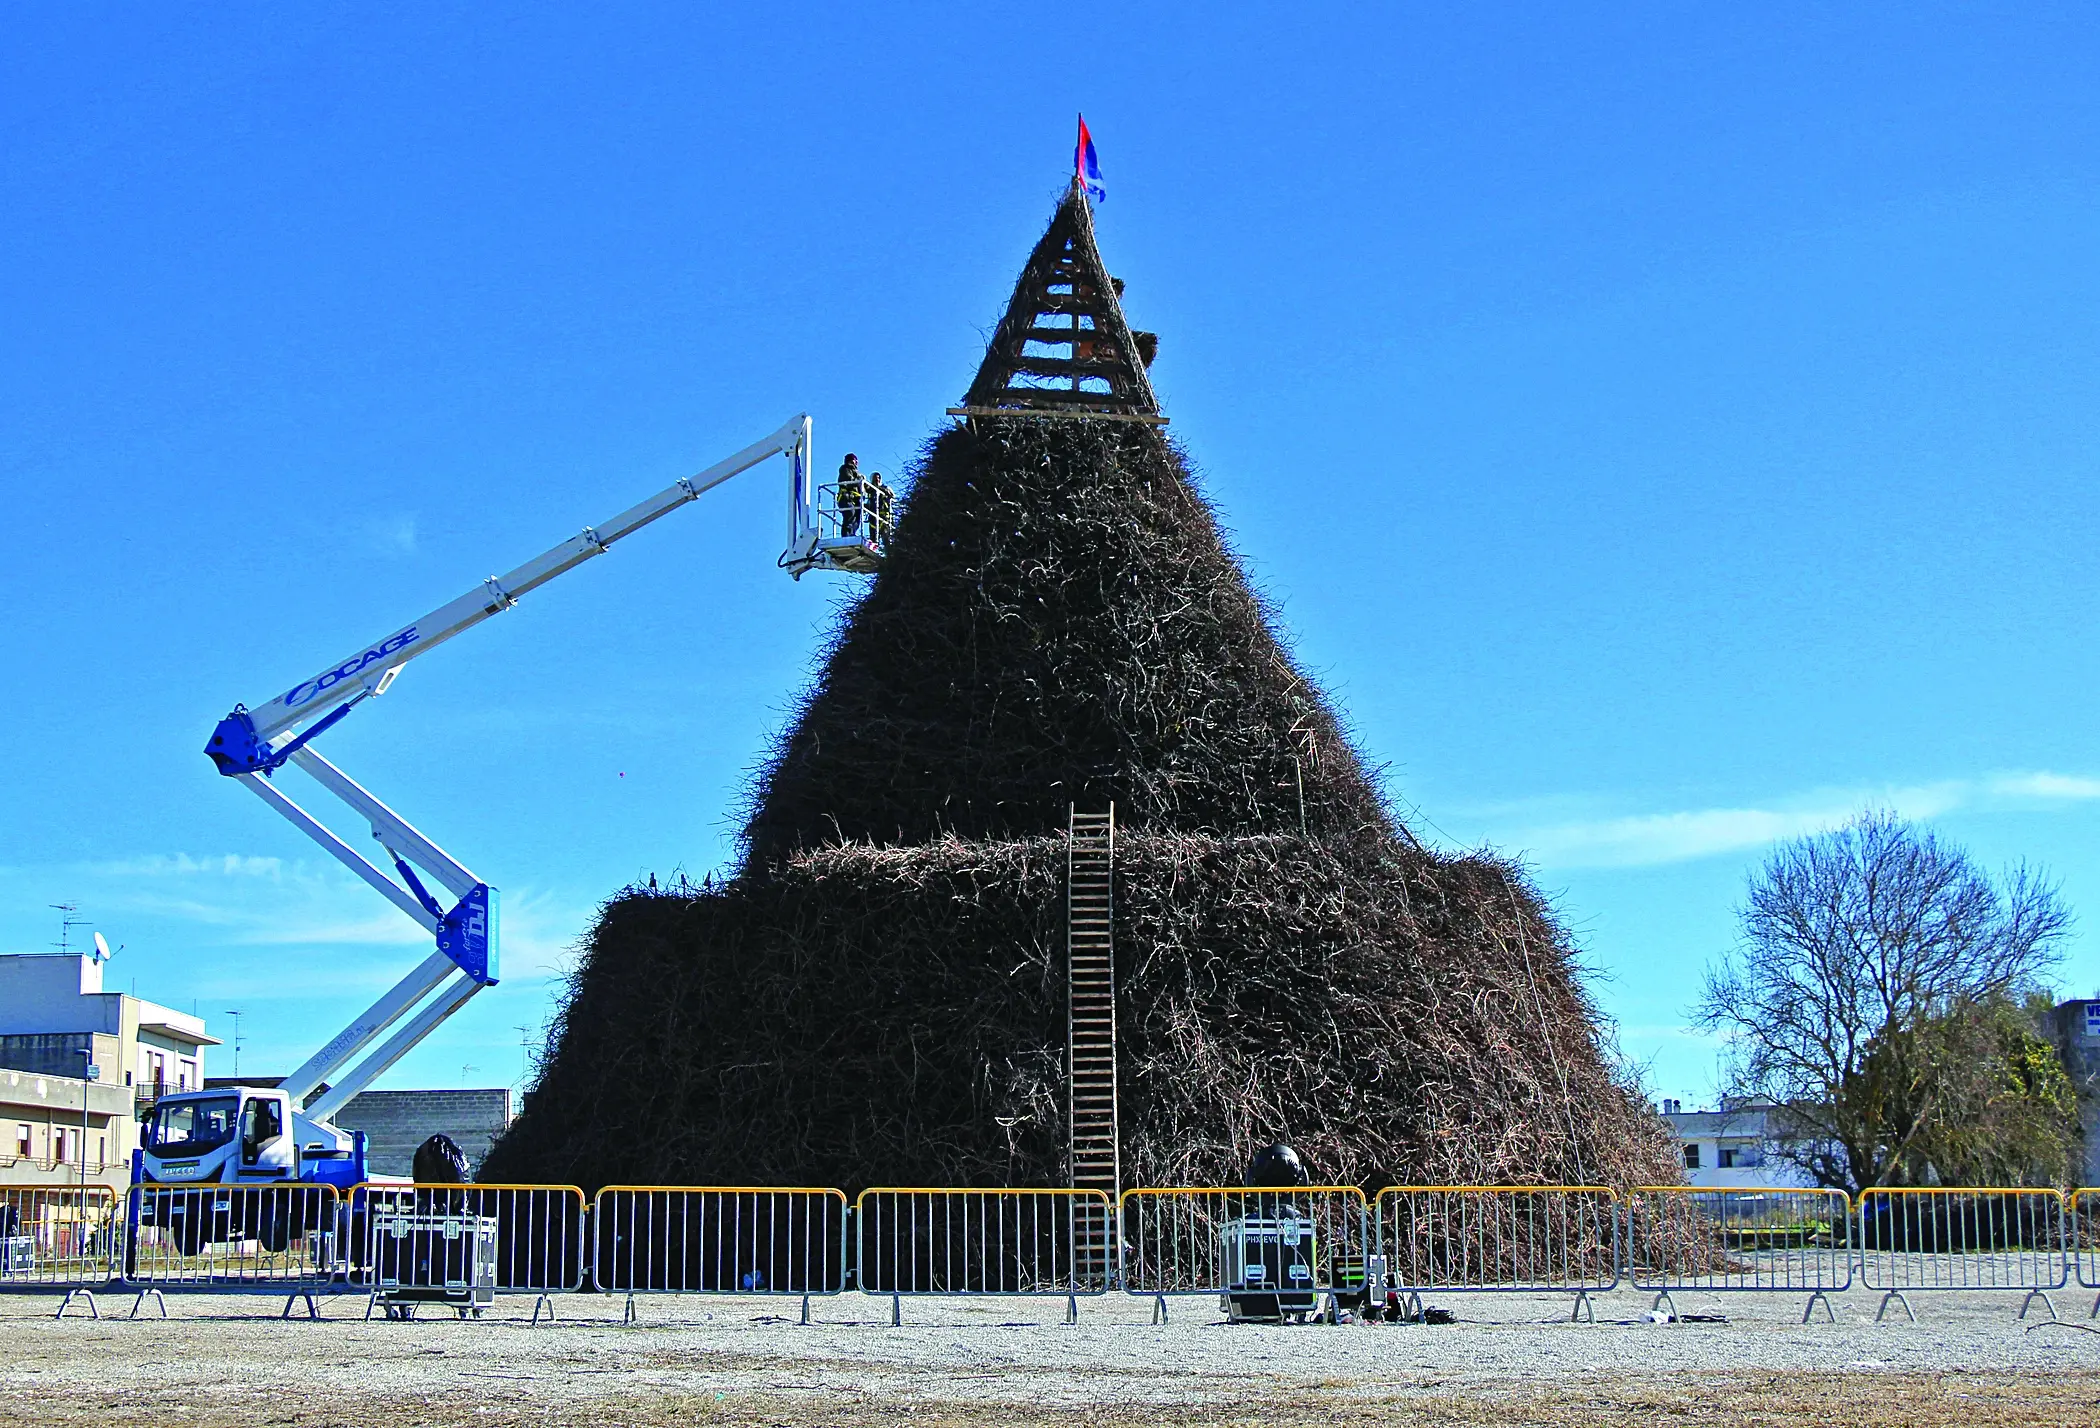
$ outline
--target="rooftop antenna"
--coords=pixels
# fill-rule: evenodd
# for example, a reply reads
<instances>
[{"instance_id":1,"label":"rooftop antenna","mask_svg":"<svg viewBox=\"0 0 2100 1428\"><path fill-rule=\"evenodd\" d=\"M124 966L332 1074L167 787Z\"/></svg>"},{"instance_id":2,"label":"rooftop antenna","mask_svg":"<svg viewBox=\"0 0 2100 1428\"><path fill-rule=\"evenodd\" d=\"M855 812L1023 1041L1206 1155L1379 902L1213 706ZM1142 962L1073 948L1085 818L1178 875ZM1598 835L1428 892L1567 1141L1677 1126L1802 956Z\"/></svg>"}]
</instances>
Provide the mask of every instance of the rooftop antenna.
<instances>
[{"instance_id":1,"label":"rooftop antenna","mask_svg":"<svg viewBox=\"0 0 2100 1428\"><path fill-rule=\"evenodd\" d=\"M518 1025L513 1028L519 1031L521 1040L521 1076L519 1087L521 1098L530 1081L531 1073L531 1050L530 1041L532 1034L532 1028L525 1025Z\"/></svg>"},{"instance_id":2,"label":"rooftop antenna","mask_svg":"<svg viewBox=\"0 0 2100 1428\"><path fill-rule=\"evenodd\" d=\"M86 924L87 920L78 918L79 905L75 902L47 905L62 913L60 942L55 944L62 955L70 955L70 933L75 928Z\"/></svg>"},{"instance_id":3,"label":"rooftop antenna","mask_svg":"<svg viewBox=\"0 0 2100 1428\"><path fill-rule=\"evenodd\" d=\"M94 954L94 960L100 963L109 961L115 954L108 944L103 934L98 931L93 934Z\"/></svg>"},{"instance_id":4,"label":"rooftop antenna","mask_svg":"<svg viewBox=\"0 0 2100 1428\"><path fill-rule=\"evenodd\" d=\"M234 1019L234 1033L232 1039L234 1058L233 1074L237 1081L239 1076L239 1056L242 1043L242 1037L240 1029L240 1018L244 1015L244 1011L239 1009L229 1009L226 1014Z\"/></svg>"}]
</instances>

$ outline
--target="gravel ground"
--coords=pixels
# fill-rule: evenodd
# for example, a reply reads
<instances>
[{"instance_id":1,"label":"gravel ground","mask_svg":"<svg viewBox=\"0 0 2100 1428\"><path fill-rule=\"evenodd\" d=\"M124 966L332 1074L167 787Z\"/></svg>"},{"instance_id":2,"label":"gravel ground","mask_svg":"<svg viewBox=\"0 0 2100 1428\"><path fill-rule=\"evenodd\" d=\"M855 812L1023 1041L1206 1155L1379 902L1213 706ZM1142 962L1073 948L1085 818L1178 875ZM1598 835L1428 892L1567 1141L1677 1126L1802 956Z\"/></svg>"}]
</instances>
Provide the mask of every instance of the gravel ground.
<instances>
[{"instance_id":1,"label":"gravel ground","mask_svg":"<svg viewBox=\"0 0 2100 1428\"><path fill-rule=\"evenodd\" d=\"M170 1295L171 1320L122 1318L130 1299L103 1299L107 1319L50 1319L57 1296L0 1296L0 1424L497 1424L842 1423L1132 1425L1329 1422L1370 1412L1386 1423L2100 1424L2100 1333L2048 1325L2040 1306L2020 1323L2018 1293L1915 1295L1921 1323L1873 1322L1878 1295L1836 1295L1837 1324L1800 1324L1802 1296L1677 1296L1681 1313L1727 1313L1728 1324L1645 1323L1648 1295L1602 1295L1597 1325L1567 1323L1567 1297L1431 1296L1461 1316L1456 1326L1225 1326L1209 1301L1175 1300L1169 1324L1151 1325L1149 1300L1083 1300L1079 1325L1062 1324L1062 1300L907 1301L903 1327L890 1326L888 1301L854 1296L814 1302L814 1325L795 1324L795 1301L642 1298L637 1327L622 1326L620 1296L565 1297L558 1325L529 1326L530 1299L503 1299L479 1322L429 1314L412 1323L363 1322L363 1299L323 1300L323 1322L276 1319L281 1300ZM2085 1296L2073 1290L2056 1296L2066 1324L2084 1325Z\"/></svg>"}]
</instances>

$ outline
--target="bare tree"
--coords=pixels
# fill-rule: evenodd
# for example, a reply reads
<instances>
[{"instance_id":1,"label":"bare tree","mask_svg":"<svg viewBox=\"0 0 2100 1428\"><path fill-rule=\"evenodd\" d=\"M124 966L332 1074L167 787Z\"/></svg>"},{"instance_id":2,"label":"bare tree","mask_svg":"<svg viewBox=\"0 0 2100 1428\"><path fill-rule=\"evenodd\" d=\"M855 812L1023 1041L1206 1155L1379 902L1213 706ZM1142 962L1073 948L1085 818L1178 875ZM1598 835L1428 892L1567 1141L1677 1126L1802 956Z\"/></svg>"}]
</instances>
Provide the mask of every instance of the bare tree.
<instances>
[{"instance_id":1,"label":"bare tree","mask_svg":"<svg viewBox=\"0 0 2100 1428\"><path fill-rule=\"evenodd\" d=\"M1729 1034L1731 1091L1784 1106L1798 1138L1774 1147L1824 1184L1854 1192L1871 1185L1915 1183L1956 1168L1933 1158L1936 1154L2004 1176L2054 1172L2069 1141L2062 1078L2021 1073L2035 1053L2020 1031L2021 1005L2055 965L2071 919L2054 885L2022 864L1994 883L1961 849L1889 814L1870 811L1837 832L1797 840L1779 848L1751 878L1737 949L1709 970L1697 1015L1705 1026Z\"/></svg>"}]
</instances>

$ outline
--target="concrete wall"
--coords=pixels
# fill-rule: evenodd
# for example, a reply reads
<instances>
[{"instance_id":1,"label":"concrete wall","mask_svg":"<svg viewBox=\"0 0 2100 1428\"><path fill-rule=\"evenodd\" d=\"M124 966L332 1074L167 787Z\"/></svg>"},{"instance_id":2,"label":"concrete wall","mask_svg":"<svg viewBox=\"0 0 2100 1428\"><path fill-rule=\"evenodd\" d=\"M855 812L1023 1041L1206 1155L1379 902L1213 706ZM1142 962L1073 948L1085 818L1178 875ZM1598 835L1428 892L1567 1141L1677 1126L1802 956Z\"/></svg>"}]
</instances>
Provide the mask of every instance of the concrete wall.
<instances>
[{"instance_id":1,"label":"concrete wall","mask_svg":"<svg viewBox=\"0 0 2100 1428\"><path fill-rule=\"evenodd\" d=\"M121 1063L120 1040L112 1035L88 1032L53 1032L40 1034L0 1034L0 1068L48 1076L81 1078L85 1062L80 1052L92 1050L94 1063L105 1068L102 1079L106 1083L120 1080L115 1074Z\"/></svg>"},{"instance_id":2,"label":"concrete wall","mask_svg":"<svg viewBox=\"0 0 2100 1428\"><path fill-rule=\"evenodd\" d=\"M87 1181L120 1190L129 1182L130 1153L137 1143L137 1124L132 1115L133 1097L127 1088L17 1070L0 1070L0 1186L61 1186L79 1183L83 1093L86 1100ZM69 1152L62 1161L57 1153L63 1144Z\"/></svg>"},{"instance_id":3,"label":"concrete wall","mask_svg":"<svg viewBox=\"0 0 2100 1428\"><path fill-rule=\"evenodd\" d=\"M468 1158L470 1172L478 1169L494 1140L507 1127L511 1117L511 1094L509 1089L369 1091L354 1097L334 1119L339 1129L366 1131L370 1169L378 1174L410 1176L414 1152L431 1134L444 1133L457 1143Z\"/></svg>"},{"instance_id":4,"label":"concrete wall","mask_svg":"<svg viewBox=\"0 0 2100 1428\"><path fill-rule=\"evenodd\" d=\"M37 1033L59 1031L91 1031L122 1034L121 1010L103 993L101 964L92 958L49 954L0 956L0 1034Z\"/></svg>"},{"instance_id":5,"label":"concrete wall","mask_svg":"<svg viewBox=\"0 0 2100 1428\"><path fill-rule=\"evenodd\" d=\"M2077 1092L2082 1139L2082 1161L2077 1178L2080 1185L2100 1185L2100 1000L2078 1000L2061 1003L2051 1012L2049 1032Z\"/></svg>"}]
</instances>

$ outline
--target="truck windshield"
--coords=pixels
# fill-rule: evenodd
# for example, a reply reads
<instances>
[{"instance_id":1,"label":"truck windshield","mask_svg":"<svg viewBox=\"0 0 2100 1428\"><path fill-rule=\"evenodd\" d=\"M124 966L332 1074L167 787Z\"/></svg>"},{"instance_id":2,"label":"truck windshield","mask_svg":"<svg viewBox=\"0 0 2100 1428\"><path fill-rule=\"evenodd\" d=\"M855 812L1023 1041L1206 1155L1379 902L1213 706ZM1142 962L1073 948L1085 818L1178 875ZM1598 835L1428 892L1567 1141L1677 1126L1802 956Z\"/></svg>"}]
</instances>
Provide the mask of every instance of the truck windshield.
<instances>
[{"instance_id":1,"label":"truck windshield","mask_svg":"<svg viewBox=\"0 0 2100 1428\"><path fill-rule=\"evenodd\" d=\"M234 1096L190 1101L161 1103L145 1126L145 1141L149 1149L161 1156L205 1152L226 1144L235 1135L238 1101Z\"/></svg>"}]
</instances>

